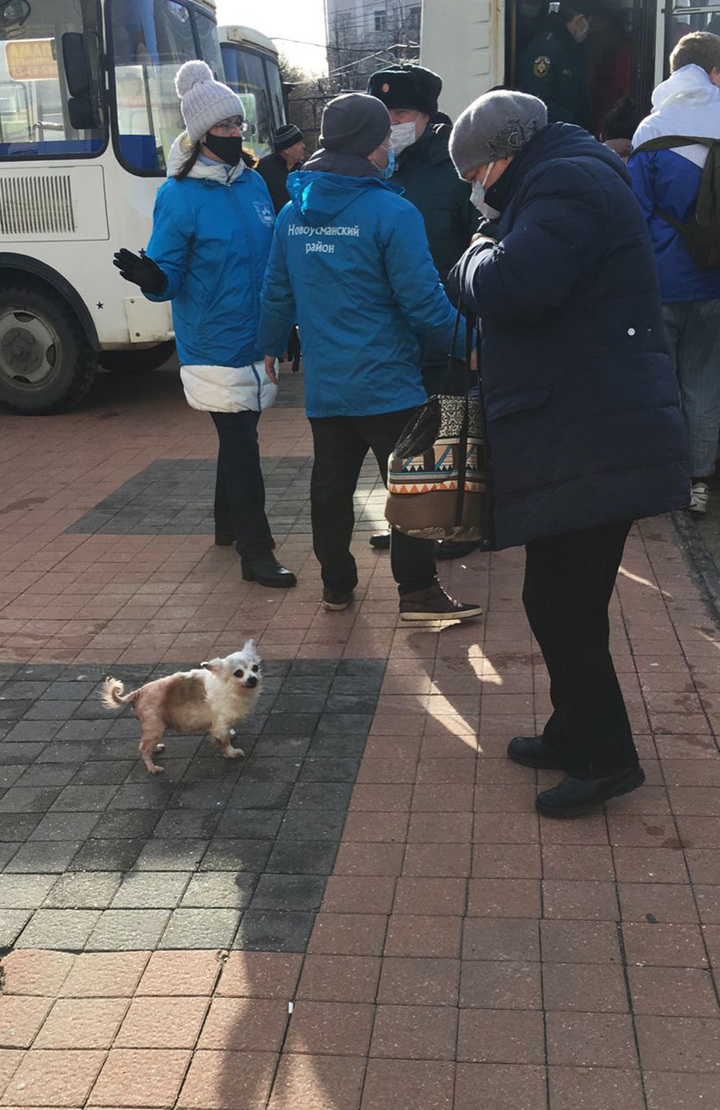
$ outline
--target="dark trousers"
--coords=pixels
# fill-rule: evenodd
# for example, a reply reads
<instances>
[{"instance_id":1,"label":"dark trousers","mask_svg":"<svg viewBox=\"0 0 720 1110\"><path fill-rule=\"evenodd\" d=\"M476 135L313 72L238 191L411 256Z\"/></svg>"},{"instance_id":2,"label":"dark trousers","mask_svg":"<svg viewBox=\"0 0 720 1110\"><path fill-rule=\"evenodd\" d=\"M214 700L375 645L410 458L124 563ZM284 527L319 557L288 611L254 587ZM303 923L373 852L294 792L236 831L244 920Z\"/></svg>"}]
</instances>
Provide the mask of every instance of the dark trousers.
<instances>
[{"instance_id":1,"label":"dark trousers","mask_svg":"<svg viewBox=\"0 0 720 1110\"><path fill-rule=\"evenodd\" d=\"M314 463L311 480L311 510L314 552L320 564L323 583L330 591L349 592L358 582L355 560L350 551L354 520L353 498L362 466L369 449L375 456L383 481L387 483L388 458L414 409L369 416L310 418L314 445ZM413 538L393 529L391 535L391 567L401 595L432 586L436 576L434 542Z\"/></svg>"},{"instance_id":2,"label":"dark trousers","mask_svg":"<svg viewBox=\"0 0 720 1110\"><path fill-rule=\"evenodd\" d=\"M568 771L600 777L637 765L638 761L626 709L609 649L609 605L630 525L623 522L527 543L523 601L531 628L540 646L551 680L551 699L554 711L542 733L547 743L559 752Z\"/></svg>"},{"instance_id":3,"label":"dark trousers","mask_svg":"<svg viewBox=\"0 0 720 1110\"><path fill-rule=\"evenodd\" d=\"M260 463L257 429L260 413L251 411L235 412L214 412L210 414L217 430L219 442L216 479L214 513L216 532L235 535L237 550L245 562L252 562L268 554L275 546L265 511L265 488Z\"/></svg>"}]
</instances>

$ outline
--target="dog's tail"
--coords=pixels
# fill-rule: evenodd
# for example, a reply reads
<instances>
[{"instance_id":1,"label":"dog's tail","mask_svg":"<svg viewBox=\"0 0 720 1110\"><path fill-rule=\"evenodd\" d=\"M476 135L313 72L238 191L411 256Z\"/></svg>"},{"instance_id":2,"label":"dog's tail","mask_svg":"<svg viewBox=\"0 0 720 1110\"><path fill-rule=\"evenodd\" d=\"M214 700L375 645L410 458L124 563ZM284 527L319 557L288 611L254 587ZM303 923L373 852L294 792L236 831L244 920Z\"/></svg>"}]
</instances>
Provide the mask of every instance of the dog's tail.
<instances>
[{"instance_id":1,"label":"dog's tail","mask_svg":"<svg viewBox=\"0 0 720 1110\"><path fill-rule=\"evenodd\" d=\"M121 706L133 702L138 692L137 690L124 694L124 685L122 681L115 679L111 677L107 677L104 682L101 696L101 700L104 707L108 709L116 709Z\"/></svg>"}]
</instances>

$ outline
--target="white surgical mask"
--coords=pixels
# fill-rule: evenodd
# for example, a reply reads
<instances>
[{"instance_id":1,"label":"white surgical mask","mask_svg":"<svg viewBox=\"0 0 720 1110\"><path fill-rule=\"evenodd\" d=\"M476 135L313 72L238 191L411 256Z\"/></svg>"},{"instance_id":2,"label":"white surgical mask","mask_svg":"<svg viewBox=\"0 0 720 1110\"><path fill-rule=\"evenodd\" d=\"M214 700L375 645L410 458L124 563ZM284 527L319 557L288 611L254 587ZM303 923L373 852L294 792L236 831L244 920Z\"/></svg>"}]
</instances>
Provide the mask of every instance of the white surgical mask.
<instances>
[{"instance_id":1,"label":"white surgical mask","mask_svg":"<svg viewBox=\"0 0 720 1110\"><path fill-rule=\"evenodd\" d=\"M585 19L577 30L573 34L574 41L579 44L583 43L587 37L589 30L589 22Z\"/></svg>"},{"instance_id":2,"label":"white surgical mask","mask_svg":"<svg viewBox=\"0 0 720 1110\"><path fill-rule=\"evenodd\" d=\"M391 128L391 136L392 146L397 156L416 141L416 126L415 121L411 121L394 125Z\"/></svg>"},{"instance_id":3,"label":"white surgical mask","mask_svg":"<svg viewBox=\"0 0 720 1110\"><path fill-rule=\"evenodd\" d=\"M482 182L476 181L473 186L470 199L472 204L484 215L487 206L485 204L485 194L488 180L496 161L492 161L488 166Z\"/></svg>"}]
</instances>

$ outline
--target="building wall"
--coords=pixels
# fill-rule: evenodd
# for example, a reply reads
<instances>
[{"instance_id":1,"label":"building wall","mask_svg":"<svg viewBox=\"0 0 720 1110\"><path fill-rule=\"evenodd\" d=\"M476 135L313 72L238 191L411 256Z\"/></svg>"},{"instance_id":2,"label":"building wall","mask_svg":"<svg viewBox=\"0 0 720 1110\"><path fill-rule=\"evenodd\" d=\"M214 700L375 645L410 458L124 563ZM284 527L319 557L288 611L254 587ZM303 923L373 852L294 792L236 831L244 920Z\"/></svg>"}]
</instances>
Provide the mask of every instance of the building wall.
<instances>
[{"instance_id":1,"label":"building wall","mask_svg":"<svg viewBox=\"0 0 720 1110\"><path fill-rule=\"evenodd\" d=\"M364 91L369 75L381 66L401 61L418 61L421 24L421 0L326 0L326 17L328 44L328 62L330 74L334 77L339 88Z\"/></svg>"}]
</instances>

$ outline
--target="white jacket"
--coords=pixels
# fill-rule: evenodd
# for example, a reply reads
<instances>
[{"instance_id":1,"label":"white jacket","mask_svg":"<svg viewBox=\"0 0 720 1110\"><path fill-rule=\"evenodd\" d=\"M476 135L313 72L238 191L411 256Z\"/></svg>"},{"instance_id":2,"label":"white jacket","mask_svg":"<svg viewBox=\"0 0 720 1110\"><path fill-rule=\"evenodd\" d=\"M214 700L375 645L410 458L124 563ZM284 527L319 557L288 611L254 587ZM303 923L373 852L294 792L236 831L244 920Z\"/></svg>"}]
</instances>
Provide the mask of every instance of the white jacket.
<instances>
[{"instance_id":1,"label":"white jacket","mask_svg":"<svg viewBox=\"0 0 720 1110\"><path fill-rule=\"evenodd\" d=\"M182 366L180 372L186 398L190 406L198 410L221 412L234 412L246 410L261 411L272 406L277 396L277 386L270 381L265 371L264 364L258 362L241 368L208 365Z\"/></svg>"},{"instance_id":2,"label":"white jacket","mask_svg":"<svg viewBox=\"0 0 720 1110\"><path fill-rule=\"evenodd\" d=\"M654 90L652 98L653 112L641 122L633 138L633 149L651 139L669 135L695 136L720 139L720 89L713 84L705 70L693 63L679 69ZM676 148L676 153L686 158L702 168L707 157L707 148L699 145Z\"/></svg>"}]
</instances>

